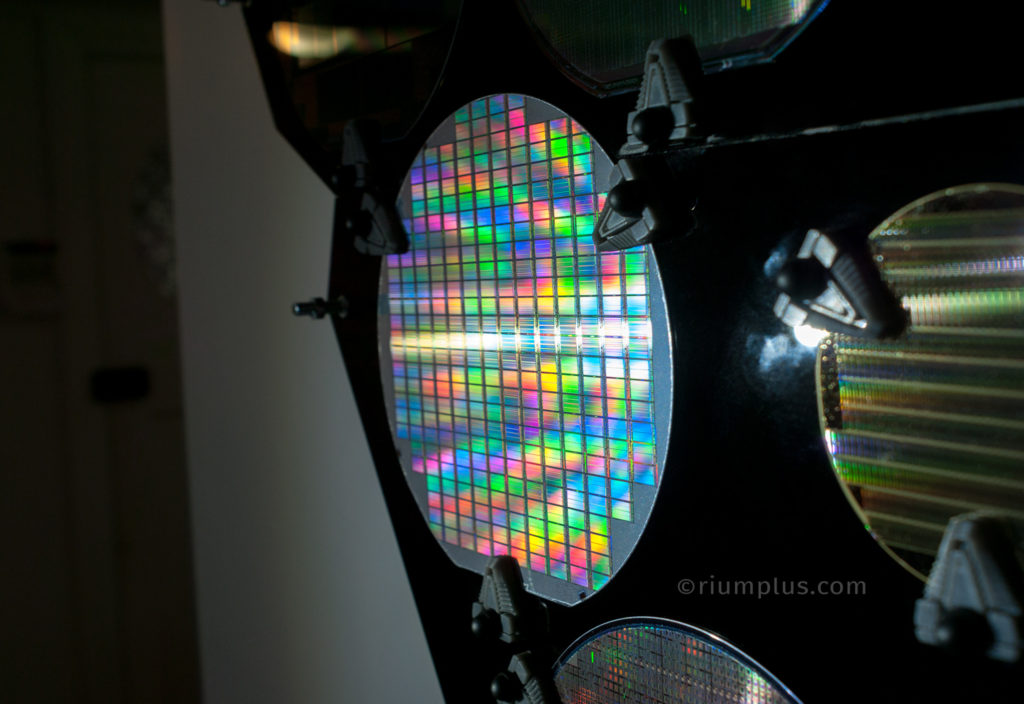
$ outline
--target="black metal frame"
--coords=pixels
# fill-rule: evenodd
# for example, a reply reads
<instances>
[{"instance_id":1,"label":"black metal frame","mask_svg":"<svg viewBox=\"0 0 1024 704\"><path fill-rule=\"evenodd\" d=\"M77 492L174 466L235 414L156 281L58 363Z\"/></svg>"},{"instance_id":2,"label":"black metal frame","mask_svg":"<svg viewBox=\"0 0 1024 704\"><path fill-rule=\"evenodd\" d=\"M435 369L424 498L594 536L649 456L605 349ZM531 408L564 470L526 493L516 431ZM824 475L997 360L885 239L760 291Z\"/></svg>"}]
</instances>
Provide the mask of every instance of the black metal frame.
<instances>
[{"instance_id":1,"label":"black metal frame","mask_svg":"<svg viewBox=\"0 0 1024 704\"><path fill-rule=\"evenodd\" d=\"M763 266L780 246L795 246L810 227L862 237L899 207L939 189L970 182L1024 182L1024 91L1007 2L972 4L973 16L955 15L930 5L930 15L891 17L893 2L835 1L774 64L708 76L703 112L708 140L664 151L665 161L691 185L678 201L693 212L697 230L653 245L665 283L672 328L676 387L673 428L663 481L646 533L619 574L596 595L577 607L550 606L552 631L541 647L550 662L582 634L605 621L643 614L675 619L720 633L757 659L805 701L1019 701L1022 669L945 653L916 643L911 617L923 585L888 557L859 523L834 477L820 435L811 355L762 371L758 365L759 345L786 330L771 312L777 293ZM470 632L470 611L481 577L455 567L434 540L402 475L387 422L378 359L379 258L358 254L345 230L337 231L333 247L327 299L346 298L347 316L332 318L441 686L448 701L487 701L489 680L506 666L515 646L476 642ZM435 126L456 108L484 94L519 91L552 102L579 120L611 155L621 146L634 95L599 99L587 94L550 65L510 0L466 0L442 82L405 138L381 145L382 194L393 198L411 159ZM245 13L277 124L293 145L331 187L338 157L311 139L298 126L264 28L281 3L256 0ZM842 596L686 596L676 588L681 579L716 580L862 582L865 593ZM877 29L888 11L888 30Z\"/></svg>"}]
</instances>

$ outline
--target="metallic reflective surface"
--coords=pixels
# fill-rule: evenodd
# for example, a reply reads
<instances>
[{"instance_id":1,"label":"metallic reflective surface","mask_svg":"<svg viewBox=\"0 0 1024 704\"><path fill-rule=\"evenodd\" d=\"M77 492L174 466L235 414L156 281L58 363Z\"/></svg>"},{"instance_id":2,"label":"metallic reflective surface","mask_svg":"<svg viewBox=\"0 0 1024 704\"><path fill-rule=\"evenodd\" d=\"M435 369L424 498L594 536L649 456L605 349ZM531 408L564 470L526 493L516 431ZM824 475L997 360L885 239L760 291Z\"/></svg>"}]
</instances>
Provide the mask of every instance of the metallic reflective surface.
<instances>
[{"instance_id":1,"label":"metallic reflective surface","mask_svg":"<svg viewBox=\"0 0 1024 704\"><path fill-rule=\"evenodd\" d=\"M582 637L563 655L556 668L555 684L563 704L666 704L736 702L747 704L799 704L794 695L756 662L718 636L684 624L660 619L625 619L601 626Z\"/></svg>"},{"instance_id":2,"label":"metallic reflective surface","mask_svg":"<svg viewBox=\"0 0 1024 704\"><path fill-rule=\"evenodd\" d=\"M900 339L878 342L833 335L821 344L818 361L818 382L823 432L834 469L874 537L922 579L936 552L946 524L952 516L974 510L993 510L1024 523L1024 187L985 183L948 189L917 201L882 223L870 236L870 244L883 278L910 314L911 326Z\"/></svg>"},{"instance_id":3,"label":"metallic reflective surface","mask_svg":"<svg viewBox=\"0 0 1024 704\"><path fill-rule=\"evenodd\" d=\"M624 89L637 84L646 51L652 40L692 35L707 69L712 70L769 59L783 49L801 29L823 9L827 2L776 0L755 3L749 0L729 4L712 0L687 0L683 2L608 0L585 4L552 0L519 0L521 10L549 50L559 61L563 70L598 93Z\"/></svg>"},{"instance_id":4,"label":"metallic reflective surface","mask_svg":"<svg viewBox=\"0 0 1024 704\"><path fill-rule=\"evenodd\" d=\"M493 95L461 108L438 128L412 164L398 201L410 237L410 251L387 258L381 286L384 382L403 469L435 537L458 564L482 572L490 555L512 554L523 569L527 589L557 601L574 603L605 585L629 555L644 526L659 483L671 404L667 325L654 256L645 248L598 254L590 236L605 195L599 190L611 166L608 158L576 121L543 101L516 95Z\"/></svg>"}]
</instances>

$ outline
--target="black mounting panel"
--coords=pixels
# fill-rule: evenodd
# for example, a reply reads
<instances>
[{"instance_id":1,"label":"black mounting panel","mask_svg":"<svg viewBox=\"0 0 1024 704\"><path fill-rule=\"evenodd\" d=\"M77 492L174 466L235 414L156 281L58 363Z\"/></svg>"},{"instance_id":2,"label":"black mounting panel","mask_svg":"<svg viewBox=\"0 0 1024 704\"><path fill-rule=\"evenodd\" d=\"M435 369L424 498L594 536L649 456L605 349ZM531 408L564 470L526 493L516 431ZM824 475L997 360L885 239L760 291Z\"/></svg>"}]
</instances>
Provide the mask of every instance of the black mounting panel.
<instances>
[{"instance_id":1,"label":"black mounting panel","mask_svg":"<svg viewBox=\"0 0 1024 704\"><path fill-rule=\"evenodd\" d=\"M654 616L679 620L720 633L763 664L806 702L917 701L1020 701L1021 668L958 658L915 641L913 613L924 586L883 552L856 518L830 468L819 428L812 355L765 370L758 359L764 340L786 331L772 311L778 292L763 265L781 246L793 251L809 229L866 233L899 208L936 190L972 182L1024 183L1024 84L1020 81L1018 24L1010 20L1011 4L987 0L954 12L932 4L915 15L893 14L891 2L835 0L774 63L708 75L703 89L704 140L659 152L669 167L685 173L689 190L679 197L692 212L695 229L689 236L658 241L654 249L664 281L673 338L675 387L672 432L662 486L644 536L619 574L595 596L573 608L550 605L549 655L558 653L591 627L624 616ZM346 299L348 315L332 319L444 696L451 702L486 701L493 676L507 666L512 650L500 642L481 644L470 632L470 615L482 578L455 566L435 542L403 477L388 424L378 366L379 258L358 253L348 238L334 241L326 300ZM612 156L623 142L635 93L601 99L584 92L547 61L512 0L465 0L439 83L416 118L380 145L380 194L393 199L412 158L438 123L468 101L491 93L524 93L551 102L577 119ZM285 10L286 0L254 0L245 13L276 122L286 138L329 185L341 161L336 149L311 134L296 116L280 58L266 40L268 22ZM676 586L682 580L863 581L865 594L843 596L684 596Z\"/></svg>"}]
</instances>

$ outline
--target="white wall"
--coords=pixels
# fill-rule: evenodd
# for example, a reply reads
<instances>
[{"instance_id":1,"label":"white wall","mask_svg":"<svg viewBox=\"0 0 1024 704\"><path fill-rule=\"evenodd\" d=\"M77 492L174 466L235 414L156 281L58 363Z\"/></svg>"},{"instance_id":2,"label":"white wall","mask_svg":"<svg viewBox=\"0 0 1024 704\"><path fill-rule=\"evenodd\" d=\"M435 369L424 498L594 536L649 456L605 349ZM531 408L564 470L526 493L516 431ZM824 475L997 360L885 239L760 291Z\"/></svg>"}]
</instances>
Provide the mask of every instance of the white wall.
<instances>
[{"instance_id":1,"label":"white wall","mask_svg":"<svg viewBox=\"0 0 1024 704\"><path fill-rule=\"evenodd\" d=\"M239 8L192 0L165 0L164 7L181 298L182 340L191 503L204 697L206 703L428 702L442 699L330 324L291 317L291 302L326 292L333 198L273 128Z\"/></svg>"}]
</instances>

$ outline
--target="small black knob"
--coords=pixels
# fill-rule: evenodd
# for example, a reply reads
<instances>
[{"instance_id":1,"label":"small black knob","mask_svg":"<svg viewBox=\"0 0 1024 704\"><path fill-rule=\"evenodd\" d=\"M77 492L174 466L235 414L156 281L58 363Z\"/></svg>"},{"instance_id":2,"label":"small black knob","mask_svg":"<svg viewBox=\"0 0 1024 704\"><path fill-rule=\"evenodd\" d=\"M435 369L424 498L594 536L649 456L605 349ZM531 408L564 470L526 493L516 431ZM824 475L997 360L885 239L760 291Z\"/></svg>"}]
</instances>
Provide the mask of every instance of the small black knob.
<instances>
[{"instance_id":1,"label":"small black knob","mask_svg":"<svg viewBox=\"0 0 1024 704\"><path fill-rule=\"evenodd\" d=\"M293 314L297 316L308 316L316 318L323 317L322 308L314 301L309 302L295 303L292 307Z\"/></svg>"},{"instance_id":2,"label":"small black knob","mask_svg":"<svg viewBox=\"0 0 1024 704\"><path fill-rule=\"evenodd\" d=\"M486 609L472 618L471 629L474 635L478 638L489 640L496 639L501 636L502 628L499 615L493 609Z\"/></svg>"},{"instance_id":3,"label":"small black knob","mask_svg":"<svg viewBox=\"0 0 1024 704\"><path fill-rule=\"evenodd\" d=\"M816 258L795 258L786 263L776 277L776 283L779 288L795 300L805 301L816 298L827 289L829 278L828 272Z\"/></svg>"},{"instance_id":4,"label":"small black knob","mask_svg":"<svg viewBox=\"0 0 1024 704\"><path fill-rule=\"evenodd\" d=\"M322 298L318 297L310 301L295 303L292 307L293 314L297 316L308 316L315 319L321 319L328 315L333 315L343 318L347 316L348 310L348 301L343 297L339 297L331 301L327 301Z\"/></svg>"},{"instance_id":5,"label":"small black knob","mask_svg":"<svg viewBox=\"0 0 1024 704\"><path fill-rule=\"evenodd\" d=\"M646 189L640 181L622 181L610 190L607 197L608 204L615 212L624 217L637 218L641 217L647 201Z\"/></svg>"},{"instance_id":6,"label":"small black knob","mask_svg":"<svg viewBox=\"0 0 1024 704\"><path fill-rule=\"evenodd\" d=\"M635 116L632 123L633 134L642 142L651 146L667 141L675 126L675 119L671 109L665 106L646 108Z\"/></svg>"},{"instance_id":7,"label":"small black knob","mask_svg":"<svg viewBox=\"0 0 1024 704\"><path fill-rule=\"evenodd\" d=\"M514 702L519 699L523 692L523 688L517 677L507 672L500 672L494 678L491 683L491 694L493 698L500 702Z\"/></svg>"}]
</instances>

